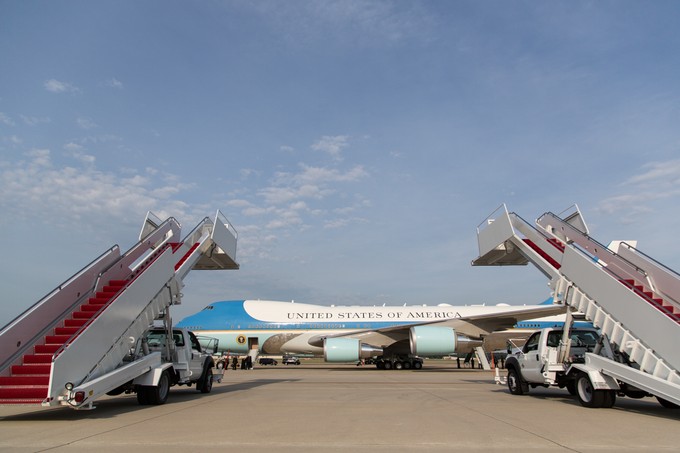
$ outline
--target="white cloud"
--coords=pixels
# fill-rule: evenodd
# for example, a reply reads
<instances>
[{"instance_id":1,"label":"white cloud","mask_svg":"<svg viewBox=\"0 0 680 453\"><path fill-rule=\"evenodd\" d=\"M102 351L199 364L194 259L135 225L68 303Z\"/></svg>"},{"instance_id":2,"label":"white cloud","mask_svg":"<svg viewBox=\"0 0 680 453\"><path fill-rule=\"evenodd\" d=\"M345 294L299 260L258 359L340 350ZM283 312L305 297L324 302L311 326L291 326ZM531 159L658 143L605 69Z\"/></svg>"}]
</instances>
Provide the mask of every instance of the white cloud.
<instances>
[{"instance_id":1,"label":"white cloud","mask_svg":"<svg viewBox=\"0 0 680 453\"><path fill-rule=\"evenodd\" d=\"M26 124L30 126L34 126L43 123L50 123L51 119L48 117L44 117L40 118L40 117L29 116L21 114L20 117L24 122Z\"/></svg>"},{"instance_id":2,"label":"white cloud","mask_svg":"<svg viewBox=\"0 0 680 453\"><path fill-rule=\"evenodd\" d=\"M331 156L336 160L342 160L342 150L348 146L349 137L344 135L340 135L336 136L324 136L311 146L313 150L325 152Z\"/></svg>"},{"instance_id":3,"label":"white cloud","mask_svg":"<svg viewBox=\"0 0 680 453\"><path fill-rule=\"evenodd\" d=\"M58 219L61 226L80 222L82 218L88 217L88 224L97 225L100 218L102 222L110 222L113 217L125 220L139 217L140 213L152 210L161 217L167 213L182 219L191 209L186 203L169 197L177 195L186 184L165 184L150 173L122 177L114 173L101 171L94 167L94 162L77 155L72 165L54 165L49 149L33 149L25 153L24 158L0 169L0 207L6 214L2 219L41 217Z\"/></svg>"},{"instance_id":4,"label":"white cloud","mask_svg":"<svg viewBox=\"0 0 680 453\"><path fill-rule=\"evenodd\" d=\"M88 130L97 127L97 124L93 122L90 118L82 117L78 117L76 120L76 124L82 129Z\"/></svg>"},{"instance_id":5,"label":"white cloud","mask_svg":"<svg viewBox=\"0 0 680 453\"><path fill-rule=\"evenodd\" d=\"M4 124L8 126L14 126L16 125L15 121L6 114L4 112L0 112L0 123Z\"/></svg>"},{"instance_id":6,"label":"white cloud","mask_svg":"<svg viewBox=\"0 0 680 453\"><path fill-rule=\"evenodd\" d=\"M656 203L663 200L680 197L680 159L661 162L651 162L642 166L642 172L627 179L621 186L624 192L606 198L598 204L597 210L607 215L618 214L622 216L621 221L627 223L635 222L643 215L655 211L660 208Z\"/></svg>"},{"instance_id":7,"label":"white cloud","mask_svg":"<svg viewBox=\"0 0 680 453\"><path fill-rule=\"evenodd\" d=\"M59 81L55 79L50 79L45 81L43 85L46 90L54 93L75 92L80 92L80 89L66 82Z\"/></svg>"},{"instance_id":8,"label":"white cloud","mask_svg":"<svg viewBox=\"0 0 680 453\"><path fill-rule=\"evenodd\" d=\"M123 89L123 85L120 81L115 78L107 79L104 83L105 86L116 89Z\"/></svg>"}]
</instances>

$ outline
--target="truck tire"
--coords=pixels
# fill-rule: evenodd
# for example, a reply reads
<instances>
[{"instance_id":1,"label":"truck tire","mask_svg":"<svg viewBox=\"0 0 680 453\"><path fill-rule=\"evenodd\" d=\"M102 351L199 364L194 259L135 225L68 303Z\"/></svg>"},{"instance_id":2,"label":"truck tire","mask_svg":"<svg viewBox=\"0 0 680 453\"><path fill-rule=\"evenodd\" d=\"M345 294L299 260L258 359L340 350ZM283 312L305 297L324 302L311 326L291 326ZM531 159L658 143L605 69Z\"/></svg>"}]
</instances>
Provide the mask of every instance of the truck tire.
<instances>
[{"instance_id":1,"label":"truck tire","mask_svg":"<svg viewBox=\"0 0 680 453\"><path fill-rule=\"evenodd\" d=\"M606 397L606 390L595 390L589 377L587 374L583 374L577 378L577 396L582 406L592 408L600 408L604 406Z\"/></svg>"},{"instance_id":2,"label":"truck tire","mask_svg":"<svg viewBox=\"0 0 680 453\"><path fill-rule=\"evenodd\" d=\"M208 367L205 371L199 382L197 386L198 390L202 393L210 393L212 389L213 381L213 377L212 368Z\"/></svg>"},{"instance_id":3,"label":"truck tire","mask_svg":"<svg viewBox=\"0 0 680 453\"><path fill-rule=\"evenodd\" d=\"M404 367L403 362L399 361L398 361L394 363L394 369L397 370L402 370Z\"/></svg>"},{"instance_id":4,"label":"truck tire","mask_svg":"<svg viewBox=\"0 0 680 453\"><path fill-rule=\"evenodd\" d=\"M419 361L415 361L413 364L413 368L416 370L418 370L422 369L423 363Z\"/></svg>"},{"instance_id":5,"label":"truck tire","mask_svg":"<svg viewBox=\"0 0 680 453\"><path fill-rule=\"evenodd\" d=\"M522 395L528 392L528 386L524 383L522 381L520 373L513 367L508 369L507 383L508 387L511 394L516 395Z\"/></svg>"},{"instance_id":6,"label":"truck tire","mask_svg":"<svg viewBox=\"0 0 680 453\"><path fill-rule=\"evenodd\" d=\"M170 379L169 374L166 369L161 375L157 386L150 386L146 387L147 391L148 404L157 405L164 404L167 400L169 394L170 386Z\"/></svg>"},{"instance_id":7,"label":"truck tire","mask_svg":"<svg viewBox=\"0 0 680 453\"><path fill-rule=\"evenodd\" d=\"M576 381L574 380L568 380L565 386L571 396L576 396L577 392L576 385Z\"/></svg>"}]
</instances>

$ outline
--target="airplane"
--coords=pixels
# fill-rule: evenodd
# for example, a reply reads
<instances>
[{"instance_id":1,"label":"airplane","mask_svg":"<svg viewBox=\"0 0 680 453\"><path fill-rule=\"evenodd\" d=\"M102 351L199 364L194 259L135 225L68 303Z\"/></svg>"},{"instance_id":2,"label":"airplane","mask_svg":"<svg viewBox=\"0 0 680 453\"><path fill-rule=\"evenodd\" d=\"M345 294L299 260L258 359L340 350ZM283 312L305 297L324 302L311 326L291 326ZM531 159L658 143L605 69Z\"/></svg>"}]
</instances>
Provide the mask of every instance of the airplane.
<instances>
[{"instance_id":1,"label":"airplane","mask_svg":"<svg viewBox=\"0 0 680 453\"><path fill-rule=\"evenodd\" d=\"M442 304L435 306L324 306L301 303L261 300L233 300L212 303L199 312L184 318L176 325L191 330L200 336L218 338L220 352L231 354L287 354L321 356L328 362L353 362L380 355L384 360L377 364L379 369L383 365L387 368L421 368L422 362L413 358L469 353L482 344L483 337L495 331L510 328L520 321L565 313L565 306L552 304L512 306L506 304L457 306Z\"/></svg>"}]
</instances>

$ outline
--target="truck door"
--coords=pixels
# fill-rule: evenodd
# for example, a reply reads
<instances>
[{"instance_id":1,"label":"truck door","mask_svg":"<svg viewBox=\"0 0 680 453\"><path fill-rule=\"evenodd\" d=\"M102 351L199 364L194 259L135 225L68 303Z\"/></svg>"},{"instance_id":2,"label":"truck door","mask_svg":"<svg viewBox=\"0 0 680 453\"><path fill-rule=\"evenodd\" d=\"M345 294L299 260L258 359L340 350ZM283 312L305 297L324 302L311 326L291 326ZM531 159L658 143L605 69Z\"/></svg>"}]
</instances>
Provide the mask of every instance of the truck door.
<instances>
[{"instance_id":1,"label":"truck door","mask_svg":"<svg viewBox=\"0 0 680 453\"><path fill-rule=\"evenodd\" d=\"M532 334L526 342L523 348L520 357L521 372L524 379L529 382L543 382L542 369L542 365L539 354L540 331Z\"/></svg>"},{"instance_id":2,"label":"truck door","mask_svg":"<svg viewBox=\"0 0 680 453\"><path fill-rule=\"evenodd\" d=\"M201 353L201 347L199 342L193 332L188 332L190 338L191 348L190 369L192 373L192 380L194 380L201 376L203 371L203 356Z\"/></svg>"}]
</instances>

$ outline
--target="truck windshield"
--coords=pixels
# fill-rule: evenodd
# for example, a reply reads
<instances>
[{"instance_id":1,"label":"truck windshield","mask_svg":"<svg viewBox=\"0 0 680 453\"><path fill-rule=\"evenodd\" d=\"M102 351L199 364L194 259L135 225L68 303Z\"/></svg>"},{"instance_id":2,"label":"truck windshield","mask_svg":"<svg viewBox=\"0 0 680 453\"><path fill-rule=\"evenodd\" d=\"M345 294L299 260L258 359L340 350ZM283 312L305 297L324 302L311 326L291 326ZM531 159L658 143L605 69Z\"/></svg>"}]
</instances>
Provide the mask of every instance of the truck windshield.
<instances>
[{"instance_id":1,"label":"truck windshield","mask_svg":"<svg viewBox=\"0 0 680 453\"><path fill-rule=\"evenodd\" d=\"M149 331L146 336L149 347L158 347L165 346L166 342L166 331ZM183 335L179 332L173 332L173 338L175 345L179 347L184 346L184 342Z\"/></svg>"}]
</instances>

